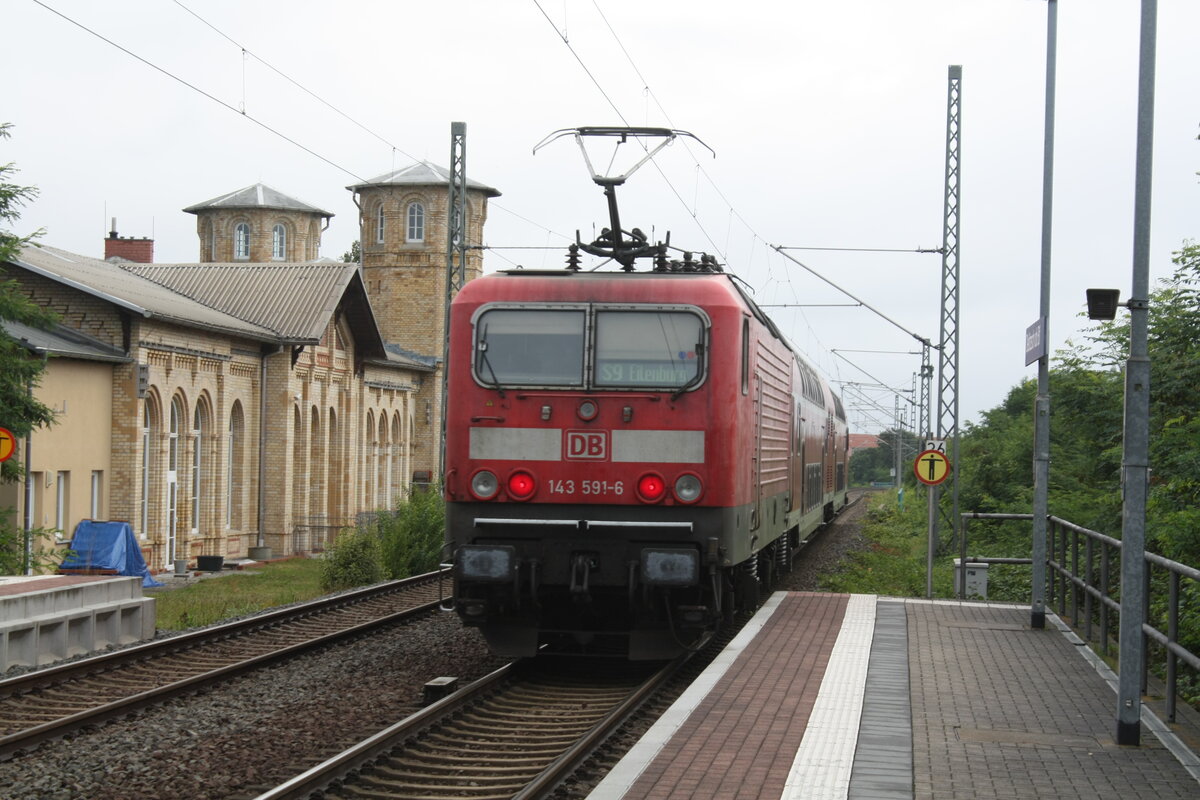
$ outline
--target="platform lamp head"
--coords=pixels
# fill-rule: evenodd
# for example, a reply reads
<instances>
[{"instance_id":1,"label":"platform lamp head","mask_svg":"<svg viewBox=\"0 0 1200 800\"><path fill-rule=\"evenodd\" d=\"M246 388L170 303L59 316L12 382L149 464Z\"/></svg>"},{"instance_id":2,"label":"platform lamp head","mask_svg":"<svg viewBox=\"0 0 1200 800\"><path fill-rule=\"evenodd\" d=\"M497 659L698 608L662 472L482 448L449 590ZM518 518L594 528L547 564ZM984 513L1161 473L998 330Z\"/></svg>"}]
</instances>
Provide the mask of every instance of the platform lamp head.
<instances>
[{"instance_id":1,"label":"platform lamp head","mask_svg":"<svg viewBox=\"0 0 1200 800\"><path fill-rule=\"evenodd\" d=\"M1120 291L1116 289L1096 289L1088 288L1086 292L1089 319L1096 320L1111 320L1115 318L1117 309L1120 305L1119 300Z\"/></svg>"}]
</instances>

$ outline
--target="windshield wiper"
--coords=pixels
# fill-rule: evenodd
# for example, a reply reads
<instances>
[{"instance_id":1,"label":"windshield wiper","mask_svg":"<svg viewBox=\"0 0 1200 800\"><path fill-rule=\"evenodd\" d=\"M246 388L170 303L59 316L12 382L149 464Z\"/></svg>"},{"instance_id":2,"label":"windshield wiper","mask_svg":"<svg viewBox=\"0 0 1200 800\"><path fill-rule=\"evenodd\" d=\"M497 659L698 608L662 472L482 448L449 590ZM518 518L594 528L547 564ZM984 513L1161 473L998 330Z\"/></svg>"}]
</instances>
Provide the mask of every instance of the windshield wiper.
<instances>
[{"instance_id":1,"label":"windshield wiper","mask_svg":"<svg viewBox=\"0 0 1200 800\"><path fill-rule=\"evenodd\" d=\"M703 376L702 366L704 347L703 341L695 345L695 351L697 358L697 367L696 374L672 394L671 401L674 402L688 390L699 384Z\"/></svg>"},{"instance_id":2,"label":"windshield wiper","mask_svg":"<svg viewBox=\"0 0 1200 800\"><path fill-rule=\"evenodd\" d=\"M487 354L488 347L487 338L487 326L485 325L481 331L481 335L477 344L477 351L479 355L478 361L480 365L485 366L491 375L492 385L502 399L506 396L501 386L496 373Z\"/></svg>"}]
</instances>

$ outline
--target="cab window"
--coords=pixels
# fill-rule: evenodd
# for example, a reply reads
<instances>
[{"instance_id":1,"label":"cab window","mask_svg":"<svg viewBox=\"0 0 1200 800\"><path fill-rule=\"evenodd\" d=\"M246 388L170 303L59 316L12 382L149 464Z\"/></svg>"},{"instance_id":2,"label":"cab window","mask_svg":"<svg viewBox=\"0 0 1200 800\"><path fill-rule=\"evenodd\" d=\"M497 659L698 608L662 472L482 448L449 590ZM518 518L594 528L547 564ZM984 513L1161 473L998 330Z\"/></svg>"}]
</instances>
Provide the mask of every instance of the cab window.
<instances>
[{"instance_id":1,"label":"cab window","mask_svg":"<svg viewBox=\"0 0 1200 800\"><path fill-rule=\"evenodd\" d=\"M581 386L583 382L585 327L585 314L583 310L513 309L491 309L479 316L475 328L475 373L480 382L487 385Z\"/></svg>"},{"instance_id":2,"label":"cab window","mask_svg":"<svg viewBox=\"0 0 1200 800\"><path fill-rule=\"evenodd\" d=\"M686 311L654 311L598 310L595 315L595 352L593 386L602 387L679 389L699 383L703 361L704 327L700 316Z\"/></svg>"}]
</instances>

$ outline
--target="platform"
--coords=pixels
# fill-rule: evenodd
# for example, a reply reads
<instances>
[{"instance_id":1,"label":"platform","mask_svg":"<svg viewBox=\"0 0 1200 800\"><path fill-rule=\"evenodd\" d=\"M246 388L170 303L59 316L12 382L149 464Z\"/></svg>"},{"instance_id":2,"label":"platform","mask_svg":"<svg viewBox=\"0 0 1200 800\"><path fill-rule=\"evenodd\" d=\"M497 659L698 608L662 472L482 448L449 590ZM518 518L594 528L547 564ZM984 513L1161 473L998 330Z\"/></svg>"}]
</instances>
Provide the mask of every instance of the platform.
<instances>
[{"instance_id":1,"label":"platform","mask_svg":"<svg viewBox=\"0 0 1200 800\"><path fill-rule=\"evenodd\" d=\"M781 592L773 596L741 633L589 795L592 800L687 800L747 798L798 800L936 798L975 800L979 798L1200 798L1200 758L1181 739L1144 707L1141 747L1115 745L1116 707L1115 676L1052 614L1046 629L1031 630L1027 606Z\"/></svg>"},{"instance_id":2,"label":"platform","mask_svg":"<svg viewBox=\"0 0 1200 800\"><path fill-rule=\"evenodd\" d=\"M43 576L0 576L0 674L13 666L40 666L114 645L132 643L155 636L155 600L142 595L142 578L104 575L47 575Z\"/></svg>"}]
</instances>

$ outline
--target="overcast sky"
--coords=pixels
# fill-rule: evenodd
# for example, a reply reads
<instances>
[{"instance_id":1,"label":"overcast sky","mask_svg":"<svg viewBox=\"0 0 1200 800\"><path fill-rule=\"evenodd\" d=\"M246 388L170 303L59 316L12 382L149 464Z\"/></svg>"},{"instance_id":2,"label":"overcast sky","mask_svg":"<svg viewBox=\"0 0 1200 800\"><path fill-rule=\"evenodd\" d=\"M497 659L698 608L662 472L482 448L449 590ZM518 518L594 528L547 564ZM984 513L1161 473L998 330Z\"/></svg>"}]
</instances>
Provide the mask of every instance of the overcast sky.
<instances>
[{"instance_id":1,"label":"overcast sky","mask_svg":"<svg viewBox=\"0 0 1200 800\"><path fill-rule=\"evenodd\" d=\"M564 247L579 228L587 240L607 221L604 200L570 139L532 150L551 131L584 125L649 125L691 130L717 153L678 140L620 189L623 227L671 234L671 244L715 253L768 306L782 330L832 379L909 389L919 364L912 334L938 340L940 255L864 251L937 248L942 240L948 65L962 65L960 405L962 422L976 419L1036 368L1024 366L1024 331L1038 316L1047 2L1043 0L740 0L443 0L436 2L169 0L5 0L0 121L13 122L12 139L0 142L0 163L17 162L19 182L39 187L40 197L23 210L16 232L45 228L44 243L99 258L111 216L123 236L152 236L158 262L198 261L195 217L179 210L259 181L336 214L322 241L322 256L338 258L358 236L356 209L345 187L422 159L447 166L451 120L466 121L468 176L499 189L484 235L486 270L561 266ZM1087 286L1130 289L1140 9L1136 0L1062 0L1059 4L1051 348L1077 333ZM1200 235L1200 47L1200 2L1159 0L1151 277L1170 275L1172 251ZM890 427L893 394L851 386L844 391L856 431ZM784 257L772 247L854 249L786 251L896 322L882 320Z\"/></svg>"}]
</instances>

